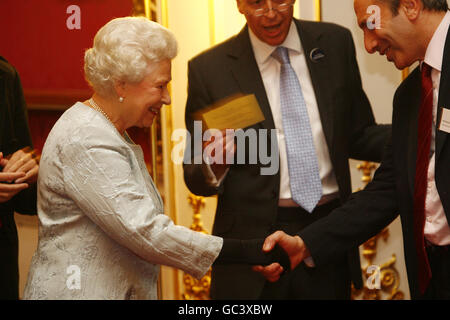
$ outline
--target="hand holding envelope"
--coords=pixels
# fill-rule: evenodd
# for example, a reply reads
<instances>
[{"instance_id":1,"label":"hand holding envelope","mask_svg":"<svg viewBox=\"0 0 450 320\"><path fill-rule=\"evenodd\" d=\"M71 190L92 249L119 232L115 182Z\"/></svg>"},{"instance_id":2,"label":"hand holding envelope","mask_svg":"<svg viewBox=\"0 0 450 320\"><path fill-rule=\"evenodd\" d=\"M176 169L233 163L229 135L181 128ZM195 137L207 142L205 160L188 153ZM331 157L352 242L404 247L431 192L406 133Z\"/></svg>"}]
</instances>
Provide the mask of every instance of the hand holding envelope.
<instances>
[{"instance_id":1,"label":"hand holding envelope","mask_svg":"<svg viewBox=\"0 0 450 320\"><path fill-rule=\"evenodd\" d=\"M193 116L195 120L202 122L202 127L206 131L210 131L210 140L203 142L203 150L212 150L209 163L216 177L222 176L228 167L227 159L232 159L236 151L236 145L234 139L234 131L247 128L255 124L265 120L264 116L256 98L253 94L247 95L238 94L227 98L209 107L196 112ZM221 155L216 154L217 150L221 150ZM220 129L220 134L216 131Z\"/></svg>"},{"instance_id":2,"label":"hand holding envelope","mask_svg":"<svg viewBox=\"0 0 450 320\"><path fill-rule=\"evenodd\" d=\"M211 140L203 142L203 150L207 150L207 148L211 148L211 155L208 163L210 166L216 177L221 177L229 166L227 159L233 158L236 151L236 145L234 139L234 134L230 134L230 132L224 129L220 131L222 135L215 135L211 136ZM217 150L221 150L222 156L219 155L221 161L216 162L217 156L215 153Z\"/></svg>"},{"instance_id":3,"label":"hand holding envelope","mask_svg":"<svg viewBox=\"0 0 450 320\"><path fill-rule=\"evenodd\" d=\"M253 94L247 95L237 94L222 100L209 107L203 109L193 114L194 120L201 120L204 128L209 129L216 129L220 130L229 129L237 130L246 128L265 120L264 116L256 98Z\"/></svg>"}]
</instances>

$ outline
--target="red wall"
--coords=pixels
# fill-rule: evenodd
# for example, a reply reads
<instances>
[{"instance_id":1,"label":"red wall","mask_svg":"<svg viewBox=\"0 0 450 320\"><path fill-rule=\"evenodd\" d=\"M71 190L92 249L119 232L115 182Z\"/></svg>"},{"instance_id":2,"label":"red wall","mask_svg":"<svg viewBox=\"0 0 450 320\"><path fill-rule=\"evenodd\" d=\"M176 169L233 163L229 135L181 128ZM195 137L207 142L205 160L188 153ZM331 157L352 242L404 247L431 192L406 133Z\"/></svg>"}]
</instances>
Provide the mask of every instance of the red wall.
<instances>
[{"instance_id":1,"label":"red wall","mask_svg":"<svg viewBox=\"0 0 450 320\"><path fill-rule=\"evenodd\" d=\"M110 20L117 17L128 16L132 14L133 0L0 0L0 55L4 57L18 70L28 105L37 104L43 106L53 104L59 104L69 107L76 101L81 101L90 96L91 91L84 78L84 53L86 49L92 47L93 38L98 30ZM40 153L49 132L63 111L37 110L29 110L29 125L35 147ZM146 163L151 163L151 150L148 129L131 128L129 134L143 147ZM72 5L79 5L81 16L81 29L69 30L66 23L73 13L67 13L67 8Z\"/></svg>"},{"instance_id":2,"label":"red wall","mask_svg":"<svg viewBox=\"0 0 450 320\"><path fill-rule=\"evenodd\" d=\"M113 18L130 15L132 11L132 0L40 0L0 0L0 55L4 56L18 70L25 92L32 90L44 90L57 92L61 90L87 90L88 86L84 79L83 65L84 51L92 46L93 38L100 27ZM73 14L65 12L70 5L78 5L81 10L81 29L69 30L66 25L66 20Z\"/></svg>"}]
</instances>

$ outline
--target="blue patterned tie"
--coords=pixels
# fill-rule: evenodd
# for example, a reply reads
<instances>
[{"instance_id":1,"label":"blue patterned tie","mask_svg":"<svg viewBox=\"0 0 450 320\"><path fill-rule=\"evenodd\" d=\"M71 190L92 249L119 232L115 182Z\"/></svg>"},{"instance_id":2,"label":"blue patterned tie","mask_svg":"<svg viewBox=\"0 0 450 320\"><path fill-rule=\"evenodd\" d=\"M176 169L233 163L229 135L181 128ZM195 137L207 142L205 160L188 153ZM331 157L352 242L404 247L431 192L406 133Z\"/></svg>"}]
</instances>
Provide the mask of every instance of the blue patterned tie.
<instances>
[{"instance_id":1,"label":"blue patterned tie","mask_svg":"<svg viewBox=\"0 0 450 320\"><path fill-rule=\"evenodd\" d=\"M286 141L288 165L291 191L293 200L303 208L311 213L319 201L322 195L322 186L320 178L317 157L313 141L310 123L306 105L298 78L290 63L288 49L284 47L278 47L271 55L281 64L280 79L280 98L283 127Z\"/></svg>"}]
</instances>

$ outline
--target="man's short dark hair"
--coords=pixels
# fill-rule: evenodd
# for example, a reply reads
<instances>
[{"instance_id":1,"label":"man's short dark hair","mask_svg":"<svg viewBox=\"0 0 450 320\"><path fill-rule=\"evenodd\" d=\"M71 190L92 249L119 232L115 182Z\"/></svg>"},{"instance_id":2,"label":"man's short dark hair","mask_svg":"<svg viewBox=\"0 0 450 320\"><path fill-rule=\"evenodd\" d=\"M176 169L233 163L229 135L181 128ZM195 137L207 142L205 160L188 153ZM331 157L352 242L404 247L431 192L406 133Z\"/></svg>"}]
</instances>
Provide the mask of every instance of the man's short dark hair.
<instances>
[{"instance_id":1,"label":"man's short dark hair","mask_svg":"<svg viewBox=\"0 0 450 320\"><path fill-rule=\"evenodd\" d=\"M447 0L421 0L423 4L425 9L431 11L446 11L449 9L448 5ZM391 8L392 13L397 16L400 3L400 0L378 0L380 1L389 4Z\"/></svg>"}]
</instances>

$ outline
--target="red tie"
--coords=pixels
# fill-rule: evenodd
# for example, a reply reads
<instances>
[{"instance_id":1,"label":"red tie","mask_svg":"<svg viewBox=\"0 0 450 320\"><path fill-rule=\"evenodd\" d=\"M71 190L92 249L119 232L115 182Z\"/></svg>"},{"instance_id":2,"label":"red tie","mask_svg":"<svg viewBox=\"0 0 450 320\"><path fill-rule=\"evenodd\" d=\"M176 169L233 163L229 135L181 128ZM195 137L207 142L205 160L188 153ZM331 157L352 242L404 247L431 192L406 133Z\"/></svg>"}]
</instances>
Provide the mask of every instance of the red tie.
<instances>
[{"instance_id":1,"label":"red tie","mask_svg":"<svg viewBox=\"0 0 450 320\"><path fill-rule=\"evenodd\" d=\"M414 195L414 231L416 248L418 256L418 266L419 286L422 296L425 292L431 279L431 271L425 247L424 231L425 219L425 202L427 191L428 170L430 155L430 148L432 132L432 126L433 88L431 77L431 67L423 62L422 69L422 79L421 102L418 120L418 139L416 169Z\"/></svg>"}]
</instances>

